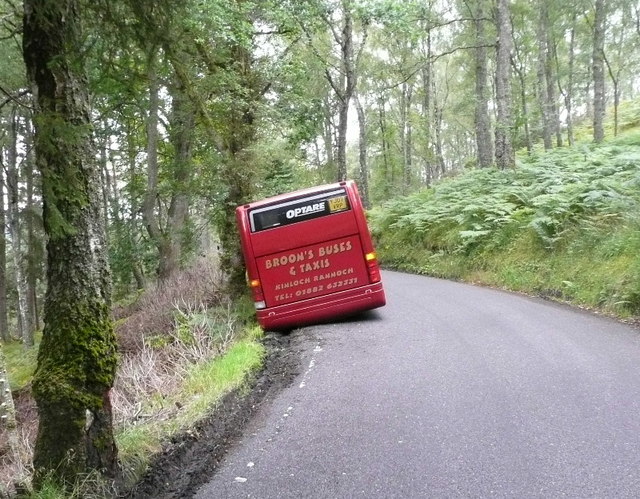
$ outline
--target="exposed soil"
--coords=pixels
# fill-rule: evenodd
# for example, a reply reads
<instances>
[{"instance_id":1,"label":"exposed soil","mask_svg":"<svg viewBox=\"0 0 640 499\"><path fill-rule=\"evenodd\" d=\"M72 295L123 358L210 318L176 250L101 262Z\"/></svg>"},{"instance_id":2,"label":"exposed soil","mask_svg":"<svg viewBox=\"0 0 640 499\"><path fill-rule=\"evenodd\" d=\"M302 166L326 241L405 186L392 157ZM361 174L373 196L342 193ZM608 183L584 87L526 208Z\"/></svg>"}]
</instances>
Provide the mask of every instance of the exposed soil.
<instances>
[{"instance_id":1,"label":"exposed soil","mask_svg":"<svg viewBox=\"0 0 640 499\"><path fill-rule=\"evenodd\" d=\"M155 459L144 477L125 497L132 498L181 498L193 496L198 487L205 483L213 474L227 452L241 437L245 426L257 412L261 405L266 403L281 390L289 385L301 371L301 356L303 341L294 333L287 335L271 333L263 340L268 352L263 368L244 390L236 390L223 398L212 413L188 432L174 437L165 447L162 454Z\"/></svg>"}]
</instances>

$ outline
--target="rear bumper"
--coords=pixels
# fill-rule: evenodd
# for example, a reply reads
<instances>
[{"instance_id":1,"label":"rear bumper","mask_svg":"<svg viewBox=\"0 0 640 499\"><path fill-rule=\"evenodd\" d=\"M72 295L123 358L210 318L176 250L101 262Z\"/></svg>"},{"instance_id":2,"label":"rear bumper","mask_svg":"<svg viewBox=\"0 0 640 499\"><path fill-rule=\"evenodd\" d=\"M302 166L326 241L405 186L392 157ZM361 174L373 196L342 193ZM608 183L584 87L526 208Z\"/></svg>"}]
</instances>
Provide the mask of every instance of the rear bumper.
<instances>
[{"instance_id":1,"label":"rear bumper","mask_svg":"<svg viewBox=\"0 0 640 499\"><path fill-rule=\"evenodd\" d=\"M285 329L325 321L330 319L384 306L386 302L382 282L369 285L293 303L269 308L257 311L257 320L265 330L274 330Z\"/></svg>"}]
</instances>

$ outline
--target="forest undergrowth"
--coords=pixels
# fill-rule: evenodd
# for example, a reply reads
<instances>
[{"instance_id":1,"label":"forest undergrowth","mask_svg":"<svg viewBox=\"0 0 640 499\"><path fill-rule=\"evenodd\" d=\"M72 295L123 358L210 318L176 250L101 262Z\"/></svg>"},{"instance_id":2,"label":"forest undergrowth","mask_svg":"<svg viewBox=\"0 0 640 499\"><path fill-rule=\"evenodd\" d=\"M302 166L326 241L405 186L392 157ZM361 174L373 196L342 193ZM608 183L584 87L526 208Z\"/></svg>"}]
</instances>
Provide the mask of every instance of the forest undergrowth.
<instances>
[{"instance_id":1,"label":"forest undergrowth","mask_svg":"<svg viewBox=\"0 0 640 499\"><path fill-rule=\"evenodd\" d=\"M624 318L640 316L640 101L628 102L621 110L621 134L600 144L585 140L574 145L548 151L536 150L529 156L525 151L518 155L516 168L511 170L483 169L470 170L454 178L446 179L419 193L392 201L370 212L370 221L380 258L386 267L439 277L473 282L561 300Z\"/></svg>"},{"instance_id":2,"label":"forest undergrowth","mask_svg":"<svg viewBox=\"0 0 640 499\"><path fill-rule=\"evenodd\" d=\"M188 429L197 420L207 415L223 395L245 383L249 373L260 367L265 350L259 340L262 333L258 327L247 328L242 313L229 302L222 290L223 280L216 259L203 257L190 268L179 273L161 287L152 287L127 304L120 304L113 307L120 357L116 380L112 393L113 414L120 461L125 488L134 484L143 475L154 455L158 454L171 436ZM14 393L20 438L18 452L11 455L4 437L0 434L0 488L6 494L28 491L31 472L31 461L37 429L37 411L30 391L30 381L35 365L37 345L27 352L17 344L6 350ZM77 497L105 497L113 495L110 484L100 484L94 477L88 477L76 487ZM36 497L61 497L55 488L44 487Z\"/></svg>"}]
</instances>

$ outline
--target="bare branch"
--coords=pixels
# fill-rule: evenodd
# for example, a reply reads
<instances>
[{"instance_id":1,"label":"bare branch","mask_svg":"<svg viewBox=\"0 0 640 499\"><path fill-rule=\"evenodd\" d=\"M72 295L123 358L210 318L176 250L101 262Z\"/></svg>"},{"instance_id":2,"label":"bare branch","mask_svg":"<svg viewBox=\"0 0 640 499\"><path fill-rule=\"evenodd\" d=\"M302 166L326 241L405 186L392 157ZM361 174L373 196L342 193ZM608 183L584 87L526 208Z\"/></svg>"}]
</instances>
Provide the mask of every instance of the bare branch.
<instances>
[{"instance_id":1,"label":"bare branch","mask_svg":"<svg viewBox=\"0 0 640 499\"><path fill-rule=\"evenodd\" d=\"M419 63L402 79L396 83L381 88L380 91L388 90L399 87L401 85L407 82L426 67L429 64L441 58L461 50L475 49L484 47L488 48L495 47L495 44L483 44L479 45L460 46L433 56L428 61Z\"/></svg>"},{"instance_id":2,"label":"bare branch","mask_svg":"<svg viewBox=\"0 0 640 499\"><path fill-rule=\"evenodd\" d=\"M357 55L356 56L355 65L356 69L360 67L360 63L361 59L368 36L368 32L367 25L363 25L363 38L360 44Z\"/></svg>"},{"instance_id":3,"label":"bare branch","mask_svg":"<svg viewBox=\"0 0 640 499\"><path fill-rule=\"evenodd\" d=\"M483 21L493 21L493 19L489 17L462 17L439 23L431 24L424 29L428 30L440 28L448 26L456 23L482 20ZM422 21L429 21L429 18L419 17L414 19L415 22Z\"/></svg>"},{"instance_id":4,"label":"bare branch","mask_svg":"<svg viewBox=\"0 0 640 499\"><path fill-rule=\"evenodd\" d=\"M300 41L301 37L297 37L278 57L278 61L282 61L297 43ZM260 92L260 95L263 96L267 93L273 84L273 81L269 81Z\"/></svg>"},{"instance_id":5,"label":"bare branch","mask_svg":"<svg viewBox=\"0 0 640 499\"><path fill-rule=\"evenodd\" d=\"M334 25L328 17L324 14L322 14L322 19L324 20L326 25L330 28L335 40L338 45L342 45L342 39L336 30Z\"/></svg>"},{"instance_id":6,"label":"bare branch","mask_svg":"<svg viewBox=\"0 0 640 499\"><path fill-rule=\"evenodd\" d=\"M344 99L342 93L336 84L329 70L330 66L336 69L333 65L329 64L327 60L322 57L318 50L313 43L311 35L305 26L301 22L300 24L301 28L305 34L307 38L309 45L314 54L321 62L325 67L325 75L328 82L336 94L340 99Z\"/></svg>"},{"instance_id":7,"label":"bare branch","mask_svg":"<svg viewBox=\"0 0 640 499\"><path fill-rule=\"evenodd\" d=\"M12 94L1 86L0 87L0 92L7 96L7 97L4 101L0 103L0 109L11 102L13 102L26 109L33 110L33 107L26 104L20 100L20 98L31 93L29 89L24 89L16 94Z\"/></svg>"},{"instance_id":8,"label":"bare branch","mask_svg":"<svg viewBox=\"0 0 640 499\"><path fill-rule=\"evenodd\" d=\"M276 29L277 30L265 31L258 31L253 33L254 36L260 36L279 35L287 35L293 33L293 30L287 29L282 30Z\"/></svg>"}]
</instances>

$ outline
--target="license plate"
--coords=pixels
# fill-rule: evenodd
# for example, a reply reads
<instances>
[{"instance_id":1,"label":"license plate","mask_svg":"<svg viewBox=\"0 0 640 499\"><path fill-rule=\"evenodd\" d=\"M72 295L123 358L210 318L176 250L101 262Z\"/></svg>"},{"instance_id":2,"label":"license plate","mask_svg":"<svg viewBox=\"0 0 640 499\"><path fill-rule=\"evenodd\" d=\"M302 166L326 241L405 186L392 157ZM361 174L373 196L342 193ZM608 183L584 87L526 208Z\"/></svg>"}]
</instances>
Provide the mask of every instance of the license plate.
<instances>
[{"instance_id":1,"label":"license plate","mask_svg":"<svg viewBox=\"0 0 640 499\"><path fill-rule=\"evenodd\" d=\"M346 210L348 208L347 204L347 200L346 196L342 196L334 198L328 200L329 207L329 211L333 213L334 212Z\"/></svg>"}]
</instances>

